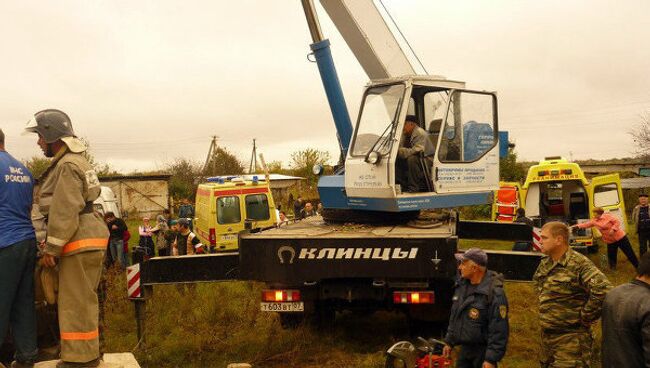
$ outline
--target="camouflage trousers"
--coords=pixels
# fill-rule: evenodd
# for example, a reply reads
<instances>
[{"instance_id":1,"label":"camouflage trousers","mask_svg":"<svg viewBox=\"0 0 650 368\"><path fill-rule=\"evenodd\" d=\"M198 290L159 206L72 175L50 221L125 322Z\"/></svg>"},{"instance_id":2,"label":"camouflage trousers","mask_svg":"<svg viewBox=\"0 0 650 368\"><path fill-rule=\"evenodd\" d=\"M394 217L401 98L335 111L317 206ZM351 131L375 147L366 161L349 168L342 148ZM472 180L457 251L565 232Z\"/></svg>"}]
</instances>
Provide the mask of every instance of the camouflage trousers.
<instances>
[{"instance_id":1,"label":"camouflage trousers","mask_svg":"<svg viewBox=\"0 0 650 368\"><path fill-rule=\"evenodd\" d=\"M540 366L543 368L591 368L593 342L593 338L590 331L574 331L576 332L556 333L552 333L542 332L541 337Z\"/></svg>"}]
</instances>

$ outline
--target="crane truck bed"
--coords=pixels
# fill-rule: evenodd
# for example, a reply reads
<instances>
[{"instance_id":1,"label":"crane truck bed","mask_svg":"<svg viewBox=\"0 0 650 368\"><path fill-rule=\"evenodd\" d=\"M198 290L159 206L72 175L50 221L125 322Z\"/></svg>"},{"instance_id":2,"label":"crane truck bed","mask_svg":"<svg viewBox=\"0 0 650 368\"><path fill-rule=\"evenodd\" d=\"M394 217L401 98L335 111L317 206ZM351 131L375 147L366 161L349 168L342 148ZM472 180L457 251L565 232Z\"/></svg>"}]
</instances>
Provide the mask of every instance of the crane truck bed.
<instances>
[{"instance_id":1,"label":"crane truck bed","mask_svg":"<svg viewBox=\"0 0 650 368\"><path fill-rule=\"evenodd\" d=\"M318 216L307 218L296 223L258 233L246 234L241 237L240 250L240 276L245 279L284 284L298 285L306 283L314 283L329 279L350 278L367 278L376 283L393 280L433 278L438 277L449 278L455 276L456 264L454 254L457 250L457 239L454 235L455 222L448 220L428 228L416 228L404 224L396 225L376 225L332 224L326 223Z\"/></svg>"}]
</instances>

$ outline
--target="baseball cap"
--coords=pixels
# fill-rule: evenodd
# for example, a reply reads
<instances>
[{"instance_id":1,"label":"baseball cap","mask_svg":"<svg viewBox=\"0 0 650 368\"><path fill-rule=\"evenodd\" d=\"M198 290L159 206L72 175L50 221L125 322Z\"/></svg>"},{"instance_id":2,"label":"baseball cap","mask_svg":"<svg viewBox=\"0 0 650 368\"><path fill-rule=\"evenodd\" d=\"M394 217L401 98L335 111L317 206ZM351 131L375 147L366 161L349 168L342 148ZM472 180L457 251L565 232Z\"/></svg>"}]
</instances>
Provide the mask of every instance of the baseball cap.
<instances>
[{"instance_id":1,"label":"baseball cap","mask_svg":"<svg viewBox=\"0 0 650 368\"><path fill-rule=\"evenodd\" d=\"M482 267L487 267L488 257L486 252L481 249L477 248L469 248L466 252L462 253L456 253L455 258L459 261L470 260Z\"/></svg>"}]
</instances>

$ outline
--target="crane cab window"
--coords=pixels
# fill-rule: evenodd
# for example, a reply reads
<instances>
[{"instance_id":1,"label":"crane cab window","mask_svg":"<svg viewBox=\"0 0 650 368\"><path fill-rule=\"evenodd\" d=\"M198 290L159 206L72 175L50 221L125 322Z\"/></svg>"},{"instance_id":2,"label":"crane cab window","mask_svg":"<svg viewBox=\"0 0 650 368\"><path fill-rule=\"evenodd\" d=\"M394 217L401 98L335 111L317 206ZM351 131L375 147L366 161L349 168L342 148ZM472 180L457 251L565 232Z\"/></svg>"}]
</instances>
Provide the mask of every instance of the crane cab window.
<instances>
[{"instance_id":1,"label":"crane cab window","mask_svg":"<svg viewBox=\"0 0 650 368\"><path fill-rule=\"evenodd\" d=\"M470 162L478 160L495 146L497 141L496 100L493 95L485 93L462 91L454 91L451 96L445 124L441 129L442 138L441 138L438 156L441 162Z\"/></svg>"},{"instance_id":2,"label":"crane cab window","mask_svg":"<svg viewBox=\"0 0 650 368\"><path fill-rule=\"evenodd\" d=\"M375 151L383 155L387 155L391 149L397 123L397 119L404 96L405 88L404 84L395 84L397 85L380 86L371 88L366 92L356 131L356 135L352 147L352 156L367 156L371 151Z\"/></svg>"},{"instance_id":3,"label":"crane cab window","mask_svg":"<svg viewBox=\"0 0 650 368\"><path fill-rule=\"evenodd\" d=\"M252 220L267 220L270 218L269 205L267 196L263 194L256 194L254 195L248 195L245 197L246 213L246 218Z\"/></svg>"},{"instance_id":4,"label":"crane cab window","mask_svg":"<svg viewBox=\"0 0 650 368\"><path fill-rule=\"evenodd\" d=\"M228 196L226 197L219 197L217 200L217 220L219 224L228 224L239 223L241 220L241 215L239 198L235 196Z\"/></svg>"},{"instance_id":5,"label":"crane cab window","mask_svg":"<svg viewBox=\"0 0 650 368\"><path fill-rule=\"evenodd\" d=\"M437 147L440 133L445 116L448 97L448 91L427 92L424 96L424 120L426 125L425 130L427 130L430 139L434 147Z\"/></svg>"}]
</instances>

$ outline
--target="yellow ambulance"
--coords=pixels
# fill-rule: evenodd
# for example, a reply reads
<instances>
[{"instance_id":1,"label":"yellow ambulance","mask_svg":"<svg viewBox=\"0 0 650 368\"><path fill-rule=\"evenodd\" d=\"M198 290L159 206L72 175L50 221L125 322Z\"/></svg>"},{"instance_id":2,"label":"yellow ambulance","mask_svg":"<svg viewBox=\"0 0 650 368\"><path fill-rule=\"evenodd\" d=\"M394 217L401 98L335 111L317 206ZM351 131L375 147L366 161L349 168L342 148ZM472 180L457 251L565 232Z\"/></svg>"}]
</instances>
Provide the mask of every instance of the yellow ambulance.
<instances>
[{"instance_id":1,"label":"yellow ambulance","mask_svg":"<svg viewBox=\"0 0 650 368\"><path fill-rule=\"evenodd\" d=\"M211 249L218 251L232 251L238 249L238 234L248 227L252 230L268 228L276 226L277 220L276 208L272 195L269 182L257 176L252 176L249 180L239 176L222 176L208 178L208 182L199 185L196 194L194 231L203 244L209 244Z\"/></svg>"},{"instance_id":2,"label":"yellow ambulance","mask_svg":"<svg viewBox=\"0 0 650 368\"><path fill-rule=\"evenodd\" d=\"M602 207L606 211L618 217L622 224L627 225L623 196L619 174L613 174L594 177L588 181L579 165L560 157L547 157L537 165L530 166L524 185L512 182L501 182L492 207L492 217L493 221L510 222L514 220L517 208L524 208L527 217L532 218L537 227L549 221L560 221L570 224L580 223L588 221L595 207ZM590 229L576 229L570 238L572 245L590 247L594 245L594 235Z\"/></svg>"}]
</instances>

